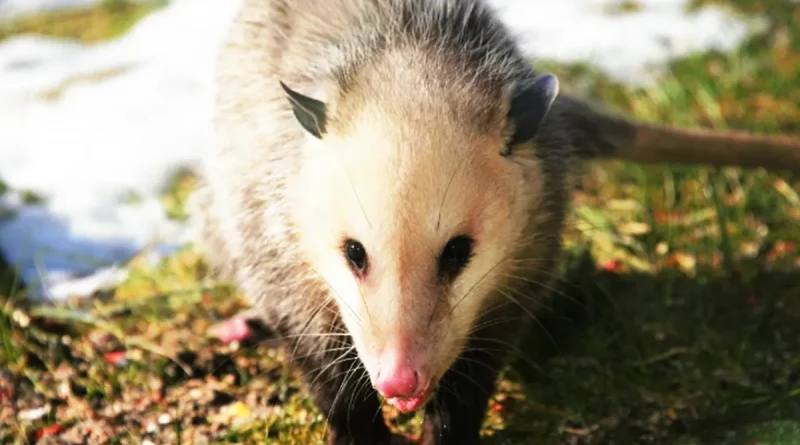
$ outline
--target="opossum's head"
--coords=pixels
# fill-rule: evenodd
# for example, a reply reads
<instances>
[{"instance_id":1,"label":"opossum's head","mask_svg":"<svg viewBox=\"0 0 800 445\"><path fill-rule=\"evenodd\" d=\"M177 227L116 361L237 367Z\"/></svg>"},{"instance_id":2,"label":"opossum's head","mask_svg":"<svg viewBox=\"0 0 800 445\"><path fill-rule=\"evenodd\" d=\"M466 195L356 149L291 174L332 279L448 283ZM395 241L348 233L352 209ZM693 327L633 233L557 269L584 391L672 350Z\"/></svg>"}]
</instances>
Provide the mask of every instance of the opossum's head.
<instances>
[{"instance_id":1,"label":"opossum's head","mask_svg":"<svg viewBox=\"0 0 800 445\"><path fill-rule=\"evenodd\" d=\"M555 77L547 75L525 84L515 82L499 92L492 102L480 91L427 86L424 82L402 82L389 91L379 91L366 80L359 88L344 93L338 90L322 101L283 86L308 142L303 147L304 165L295 185L296 224L310 265L327 281L349 333L376 390L402 411L413 411L422 406L463 349L482 313L490 309L509 272L509 264L526 240L531 214L540 200L541 171L532 142L559 89Z\"/></svg>"}]
</instances>

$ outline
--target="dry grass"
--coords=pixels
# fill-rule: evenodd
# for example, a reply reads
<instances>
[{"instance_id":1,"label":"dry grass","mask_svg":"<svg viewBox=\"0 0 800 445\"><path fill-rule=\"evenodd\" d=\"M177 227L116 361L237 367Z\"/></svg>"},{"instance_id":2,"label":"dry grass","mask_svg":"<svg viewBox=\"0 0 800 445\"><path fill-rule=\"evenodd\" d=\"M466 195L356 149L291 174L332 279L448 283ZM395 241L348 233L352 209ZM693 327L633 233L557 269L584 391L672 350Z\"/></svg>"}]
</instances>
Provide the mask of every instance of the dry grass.
<instances>
[{"instance_id":1,"label":"dry grass","mask_svg":"<svg viewBox=\"0 0 800 445\"><path fill-rule=\"evenodd\" d=\"M800 443L800 253L800 182L796 177L759 171L599 163L587 165L576 193L576 209L566 237L570 250L560 290L571 298L557 298L554 313L542 317L555 346L541 330L531 332L526 354L504 373L484 429L488 444L565 444L784 445ZM271 444L321 443L325 427L279 347L269 343L224 345L207 336L209 325L241 309L234 291L208 279L200 259L189 248L157 266L134 260L131 279L111 294L46 310L9 297L0 310L0 443L32 443L44 428L60 427L59 440L90 443L220 443ZM700 54L675 62L671 75L653 89L633 89L608 81L586 66L551 66L567 85L590 85L580 92L609 102L642 119L691 126L740 128L766 132L800 132L800 5L789 2L728 2L729 7L766 12L774 22L770 30L729 54ZM175 217L183 217L182 203L193 182L185 175L163 201ZM398 429L414 428L418 419L396 418ZM23 420L41 408L41 418Z\"/></svg>"}]
</instances>

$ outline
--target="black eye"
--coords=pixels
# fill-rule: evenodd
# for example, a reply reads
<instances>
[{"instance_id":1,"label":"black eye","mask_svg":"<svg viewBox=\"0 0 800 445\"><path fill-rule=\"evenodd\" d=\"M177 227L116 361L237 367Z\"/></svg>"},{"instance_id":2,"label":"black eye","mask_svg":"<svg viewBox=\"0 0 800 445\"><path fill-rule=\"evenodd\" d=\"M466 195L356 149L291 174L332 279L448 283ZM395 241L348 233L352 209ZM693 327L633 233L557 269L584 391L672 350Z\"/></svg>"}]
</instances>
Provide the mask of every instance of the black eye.
<instances>
[{"instance_id":1,"label":"black eye","mask_svg":"<svg viewBox=\"0 0 800 445\"><path fill-rule=\"evenodd\" d=\"M362 244L357 241L350 239L345 241L343 248L344 253L351 266L357 273L364 274L367 267L367 254Z\"/></svg>"},{"instance_id":2,"label":"black eye","mask_svg":"<svg viewBox=\"0 0 800 445\"><path fill-rule=\"evenodd\" d=\"M472 239L464 235L451 238L440 255L439 262L439 277L453 279L465 267L472 255L472 247L473 243Z\"/></svg>"}]
</instances>

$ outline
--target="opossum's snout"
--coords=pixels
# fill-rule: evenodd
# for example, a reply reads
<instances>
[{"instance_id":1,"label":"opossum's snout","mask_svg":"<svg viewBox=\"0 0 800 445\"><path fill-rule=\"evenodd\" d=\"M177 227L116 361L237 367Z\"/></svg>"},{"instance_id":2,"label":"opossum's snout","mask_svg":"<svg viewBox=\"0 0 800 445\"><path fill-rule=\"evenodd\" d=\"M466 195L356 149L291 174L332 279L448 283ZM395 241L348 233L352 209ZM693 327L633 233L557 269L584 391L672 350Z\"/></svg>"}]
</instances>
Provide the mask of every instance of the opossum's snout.
<instances>
[{"instance_id":1,"label":"opossum's snout","mask_svg":"<svg viewBox=\"0 0 800 445\"><path fill-rule=\"evenodd\" d=\"M415 411L424 405L438 386L439 380L450 365L453 358L460 348L454 337L438 334L432 329L427 329L423 323L393 323L383 318L383 324L362 332L363 347L359 348L359 352L370 378L373 388L389 403L403 412Z\"/></svg>"},{"instance_id":2,"label":"opossum's snout","mask_svg":"<svg viewBox=\"0 0 800 445\"><path fill-rule=\"evenodd\" d=\"M438 385L439 381L460 351L474 317L475 302L470 300L456 307L461 294L453 292L452 281L464 270L472 255L473 239L460 234L434 250L392 248L401 255L376 255L370 260L361 244L352 240L345 243L344 253L356 277L358 288L343 306L354 309L361 321L356 322L344 312L344 320L350 320L350 330L373 386L388 402L404 412L415 411L425 404Z\"/></svg>"},{"instance_id":3,"label":"opossum's snout","mask_svg":"<svg viewBox=\"0 0 800 445\"><path fill-rule=\"evenodd\" d=\"M404 412L414 411L423 405L431 391L428 369L428 364L417 354L401 346L384 349L377 357L373 380L373 386L381 395L400 410Z\"/></svg>"},{"instance_id":4,"label":"opossum's snout","mask_svg":"<svg viewBox=\"0 0 800 445\"><path fill-rule=\"evenodd\" d=\"M360 323L351 323L350 331L356 343L357 349L374 389L389 403L403 412L415 411L427 402L428 398L436 388L439 380L460 350L460 345L455 330L434 313L436 296L419 292L378 290L404 285L391 284L391 279L389 283L377 285L377 290L368 285L363 286L360 293L368 304L359 307L358 303L352 305L359 313ZM344 314L346 320L351 318Z\"/></svg>"}]
</instances>

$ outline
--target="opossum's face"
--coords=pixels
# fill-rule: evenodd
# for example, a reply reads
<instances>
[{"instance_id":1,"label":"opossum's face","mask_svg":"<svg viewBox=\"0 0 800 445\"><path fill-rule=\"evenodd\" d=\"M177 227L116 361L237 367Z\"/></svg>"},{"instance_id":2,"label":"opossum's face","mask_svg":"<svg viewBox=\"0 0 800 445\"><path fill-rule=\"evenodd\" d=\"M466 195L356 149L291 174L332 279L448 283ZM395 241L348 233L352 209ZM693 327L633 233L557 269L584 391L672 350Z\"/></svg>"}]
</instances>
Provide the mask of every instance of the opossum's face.
<instances>
[{"instance_id":1,"label":"opossum's face","mask_svg":"<svg viewBox=\"0 0 800 445\"><path fill-rule=\"evenodd\" d=\"M302 172L296 185L298 191L296 215L301 241L311 265L327 282L361 359L376 390L402 411L413 411L423 405L471 336L481 313L489 309L508 272L508 266L522 240L539 195L538 164L534 156L515 158L504 156L508 140L503 114L498 116L496 125L473 130L462 125L446 125L410 111L390 113L368 103L350 117L347 125L329 125L322 131L320 115L305 122L319 132L310 131Z\"/></svg>"}]
</instances>

